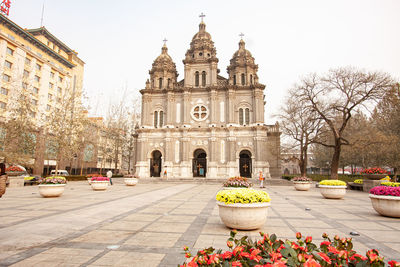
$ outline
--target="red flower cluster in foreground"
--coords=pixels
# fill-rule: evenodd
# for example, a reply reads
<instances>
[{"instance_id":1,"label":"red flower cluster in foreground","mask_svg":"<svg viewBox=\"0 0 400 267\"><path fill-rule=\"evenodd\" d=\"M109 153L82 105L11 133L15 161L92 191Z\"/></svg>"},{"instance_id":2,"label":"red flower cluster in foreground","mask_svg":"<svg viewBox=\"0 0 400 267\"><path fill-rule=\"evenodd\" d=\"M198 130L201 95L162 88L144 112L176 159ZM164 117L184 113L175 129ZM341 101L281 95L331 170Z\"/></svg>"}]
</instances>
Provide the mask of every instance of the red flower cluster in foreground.
<instances>
[{"instance_id":1,"label":"red flower cluster in foreground","mask_svg":"<svg viewBox=\"0 0 400 267\"><path fill-rule=\"evenodd\" d=\"M377 187L373 187L370 191L370 194L388 196L396 196L400 197L400 187L381 186L375 186Z\"/></svg>"},{"instance_id":2,"label":"red flower cluster in foreground","mask_svg":"<svg viewBox=\"0 0 400 267\"><path fill-rule=\"evenodd\" d=\"M107 177L93 177L92 176L91 181L109 181L109 178Z\"/></svg>"},{"instance_id":3,"label":"red flower cluster in foreground","mask_svg":"<svg viewBox=\"0 0 400 267\"><path fill-rule=\"evenodd\" d=\"M21 167L15 166L11 166L7 168L6 167L6 172L23 172L23 169L19 168Z\"/></svg>"},{"instance_id":4,"label":"red flower cluster in foreground","mask_svg":"<svg viewBox=\"0 0 400 267\"><path fill-rule=\"evenodd\" d=\"M361 171L361 174L386 174L387 172L387 171L381 168L377 167L375 168L368 168Z\"/></svg>"},{"instance_id":5,"label":"red flower cluster in foreground","mask_svg":"<svg viewBox=\"0 0 400 267\"><path fill-rule=\"evenodd\" d=\"M270 235L260 232L262 239L254 242L245 236L240 239L235 238L237 231L232 231L226 245L231 249L227 251L218 250L216 253L213 247L198 251L196 255L192 257L188 247L184 247L185 256L192 259L184 263L181 267L217 266L215 267L236 266L274 267L295 266L313 267L330 266L364 266L383 267L385 263L377 250L373 249L367 252L365 257L352 250L353 246L351 238L341 238L336 235L332 241L326 234L323 234L324 241L318 246L313 243L311 235L303 238L300 232L296 234L297 241L287 241L278 240L275 234ZM400 263L395 261L388 262L391 267L400 267Z\"/></svg>"}]
</instances>

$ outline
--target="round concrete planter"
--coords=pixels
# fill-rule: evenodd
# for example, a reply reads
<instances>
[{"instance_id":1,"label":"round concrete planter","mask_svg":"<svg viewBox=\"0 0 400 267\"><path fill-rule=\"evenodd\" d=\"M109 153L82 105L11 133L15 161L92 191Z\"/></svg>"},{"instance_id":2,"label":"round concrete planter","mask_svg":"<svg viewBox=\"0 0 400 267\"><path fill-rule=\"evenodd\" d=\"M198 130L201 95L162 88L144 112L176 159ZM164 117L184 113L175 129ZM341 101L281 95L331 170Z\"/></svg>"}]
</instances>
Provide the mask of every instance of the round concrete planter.
<instances>
[{"instance_id":1,"label":"round concrete planter","mask_svg":"<svg viewBox=\"0 0 400 267\"><path fill-rule=\"evenodd\" d=\"M124 178L124 181L127 186L134 186L138 183L138 179L136 178Z\"/></svg>"},{"instance_id":2,"label":"round concrete planter","mask_svg":"<svg viewBox=\"0 0 400 267\"><path fill-rule=\"evenodd\" d=\"M400 197L394 196L388 196L369 194L373 208L375 209L375 211L384 216L400 218Z\"/></svg>"},{"instance_id":3,"label":"round concrete planter","mask_svg":"<svg viewBox=\"0 0 400 267\"><path fill-rule=\"evenodd\" d=\"M222 202L217 201L219 208L219 215L222 221L227 227L235 229L245 230L249 230L258 229L264 225L266 221L268 208L271 204L268 202L257 203L245 204L238 203L232 204L226 204Z\"/></svg>"},{"instance_id":4,"label":"round concrete planter","mask_svg":"<svg viewBox=\"0 0 400 267\"><path fill-rule=\"evenodd\" d=\"M319 185L321 195L328 199L339 199L343 198L346 193L346 188L348 187L344 185L342 186L337 186L323 185Z\"/></svg>"},{"instance_id":5,"label":"round concrete planter","mask_svg":"<svg viewBox=\"0 0 400 267\"><path fill-rule=\"evenodd\" d=\"M110 181L92 181L91 184L92 189L96 191L106 190L108 186L109 182Z\"/></svg>"},{"instance_id":6,"label":"round concrete planter","mask_svg":"<svg viewBox=\"0 0 400 267\"><path fill-rule=\"evenodd\" d=\"M66 184L41 184L38 186L40 195L44 197L58 197L62 195L64 191L65 185Z\"/></svg>"},{"instance_id":7,"label":"round concrete planter","mask_svg":"<svg viewBox=\"0 0 400 267\"><path fill-rule=\"evenodd\" d=\"M306 182L294 181L293 183L296 190L299 191L307 191L309 190L311 186L311 182Z\"/></svg>"}]
</instances>

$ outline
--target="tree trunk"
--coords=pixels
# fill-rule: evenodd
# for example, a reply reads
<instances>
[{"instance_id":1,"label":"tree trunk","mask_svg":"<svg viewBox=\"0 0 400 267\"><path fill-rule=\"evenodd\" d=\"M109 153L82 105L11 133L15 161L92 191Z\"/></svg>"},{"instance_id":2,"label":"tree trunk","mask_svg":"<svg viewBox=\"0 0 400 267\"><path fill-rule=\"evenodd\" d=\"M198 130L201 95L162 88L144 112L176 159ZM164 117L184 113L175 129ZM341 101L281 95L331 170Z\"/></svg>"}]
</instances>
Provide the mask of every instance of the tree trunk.
<instances>
[{"instance_id":1,"label":"tree trunk","mask_svg":"<svg viewBox=\"0 0 400 267\"><path fill-rule=\"evenodd\" d=\"M392 168L394 169L394 172L393 181L396 182L398 181L397 176L398 168L396 167Z\"/></svg>"},{"instance_id":2,"label":"tree trunk","mask_svg":"<svg viewBox=\"0 0 400 267\"><path fill-rule=\"evenodd\" d=\"M340 140L336 140L335 143L334 151L331 163L331 174L330 179L338 179L338 172L340 155L341 149Z\"/></svg>"}]
</instances>

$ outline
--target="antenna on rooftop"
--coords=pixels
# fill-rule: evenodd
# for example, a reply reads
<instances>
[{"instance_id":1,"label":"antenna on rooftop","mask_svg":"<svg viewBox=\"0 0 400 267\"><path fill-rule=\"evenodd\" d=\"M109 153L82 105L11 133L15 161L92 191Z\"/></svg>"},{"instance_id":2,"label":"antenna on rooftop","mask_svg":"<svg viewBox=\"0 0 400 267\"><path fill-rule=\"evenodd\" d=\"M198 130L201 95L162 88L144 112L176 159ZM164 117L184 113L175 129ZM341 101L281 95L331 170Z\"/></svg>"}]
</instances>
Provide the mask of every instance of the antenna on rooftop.
<instances>
[{"instance_id":1,"label":"antenna on rooftop","mask_svg":"<svg viewBox=\"0 0 400 267\"><path fill-rule=\"evenodd\" d=\"M40 27L44 26L43 25L44 10L45 6L45 1L43 1L42 10L41 18L41 22Z\"/></svg>"}]
</instances>

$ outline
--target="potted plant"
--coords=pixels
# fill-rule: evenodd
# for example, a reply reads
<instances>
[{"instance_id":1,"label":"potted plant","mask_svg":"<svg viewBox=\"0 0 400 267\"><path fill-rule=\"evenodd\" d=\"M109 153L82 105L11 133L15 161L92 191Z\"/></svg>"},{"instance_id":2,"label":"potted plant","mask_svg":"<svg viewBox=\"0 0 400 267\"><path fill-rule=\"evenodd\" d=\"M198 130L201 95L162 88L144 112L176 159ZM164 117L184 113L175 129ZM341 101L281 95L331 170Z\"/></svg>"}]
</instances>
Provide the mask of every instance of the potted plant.
<instances>
[{"instance_id":1,"label":"potted plant","mask_svg":"<svg viewBox=\"0 0 400 267\"><path fill-rule=\"evenodd\" d=\"M86 175L88 183L89 183L90 186L91 184L92 178L95 177L99 177L102 175L95 173L93 174L88 174Z\"/></svg>"},{"instance_id":2,"label":"potted plant","mask_svg":"<svg viewBox=\"0 0 400 267\"><path fill-rule=\"evenodd\" d=\"M91 180L91 186L93 190L97 191L106 190L108 186L109 182L109 178L107 177L103 177L97 176L99 177L92 177Z\"/></svg>"},{"instance_id":3,"label":"potted plant","mask_svg":"<svg viewBox=\"0 0 400 267\"><path fill-rule=\"evenodd\" d=\"M380 214L386 216L400 218L400 183L385 182L384 185L373 187L370 191L369 197L371 201L373 208Z\"/></svg>"},{"instance_id":4,"label":"potted plant","mask_svg":"<svg viewBox=\"0 0 400 267\"><path fill-rule=\"evenodd\" d=\"M305 177L295 177L290 181L292 181L296 190L301 191L308 191L310 188L312 181L312 179Z\"/></svg>"},{"instance_id":5,"label":"potted plant","mask_svg":"<svg viewBox=\"0 0 400 267\"><path fill-rule=\"evenodd\" d=\"M236 229L249 230L261 228L265 223L267 218L267 210L270 205L271 200L268 194L261 190L248 189L244 188L245 189L225 190L219 191L216 196L217 204L219 207L219 215L223 223L228 227Z\"/></svg>"},{"instance_id":6,"label":"potted plant","mask_svg":"<svg viewBox=\"0 0 400 267\"><path fill-rule=\"evenodd\" d=\"M301 233L296 233L296 241L278 239L274 233L270 235L260 232L261 238L253 241L247 236L240 238L236 237L237 231L231 231L230 236L226 243L228 248L226 251L214 249L212 246L198 251L192 255L187 246L183 247L187 261L181 265L177 266L184 267L188 267L195 266L199 267L212 266L218 267L233 266L268 266L274 267L291 266L305 266L309 267L332 266L364 266L385 267L384 257L379 255L379 251L375 249L368 250L364 256L353 250L352 238L340 238L338 235L331 239L324 233L322 242L313 242L312 236L307 236L303 237ZM388 266L393 267L399 267L400 263L393 260L387 262Z\"/></svg>"},{"instance_id":7,"label":"potted plant","mask_svg":"<svg viewBox=\"0 0 400 267\"><path fill-rule=\"evenodd\" d=\"M26 170L25 170L18 166L11 166L7 168L6 167L6 172L8 176L20 176L26 173Z\"/></svg>"},{"instance_id":8,"label":"potted plant","mask_svg":"<svg viewBox=\"0 0 400 267\"><path fill-rule=\"evenodd\" d=\"M139 177L136 175L125 175L124 177L124 181L127 186L135 186L138 182Z\"/></svg>"},{"instance_id":9,"label":"potted plant","mask_svg":"<svg viewBox=\"0 0 400 267\"><path fill-rule=\"evenodd\" d=\"M64 192L64 188L67 182L66 178L65 177L57 176L51 176L44 178L40 178L38 182L39 186L38 185L40 195L44 197L56 197L60 196Z\"/></svg>"},{"instance_id":10,"label":"potted plant","mask_svg":"<svg viewBox=\"0 0 400 267\"><path fill-rule=\"evenodd\" d=\"M373 167L375 168L368 168L364 169L360 172L366 179L377 180L375 179L380 179L386 177L387 173L387 171L383 169L378 167Z\"/></svg>"},{"instance_id":11,"label":"potted plant","mask_svg":"<svg viewBox=\"0 0 400 267\"><path fill-rule=\"evenodd\" d=\"M248 188L252 187L252 183L248 182L248 179L244 177L236 176L238 177L232 177L226 180L223 184L224 189L235 189L244 188Z\"/></svg>"},{"instance_id":12,"label":"potted plant","mask_svg":"<svg viewBox=\"0 0 400 267\"><path fill-rule=\"evenodd\" d=\"M323 180L319 182L320 193L326 198L329 199L339 199L343 198L346 193L346 190L347 186L346 182L339 180Z\"/></svg>"}]
</instances>

